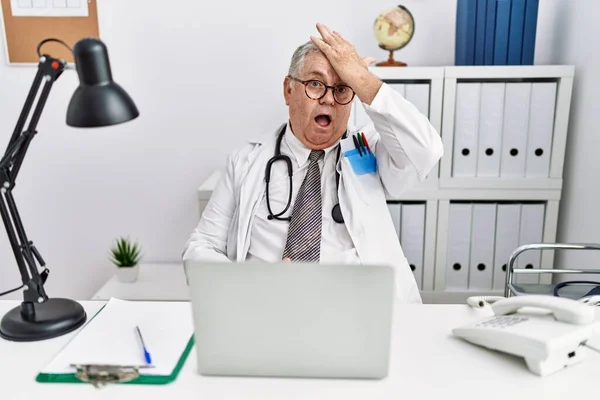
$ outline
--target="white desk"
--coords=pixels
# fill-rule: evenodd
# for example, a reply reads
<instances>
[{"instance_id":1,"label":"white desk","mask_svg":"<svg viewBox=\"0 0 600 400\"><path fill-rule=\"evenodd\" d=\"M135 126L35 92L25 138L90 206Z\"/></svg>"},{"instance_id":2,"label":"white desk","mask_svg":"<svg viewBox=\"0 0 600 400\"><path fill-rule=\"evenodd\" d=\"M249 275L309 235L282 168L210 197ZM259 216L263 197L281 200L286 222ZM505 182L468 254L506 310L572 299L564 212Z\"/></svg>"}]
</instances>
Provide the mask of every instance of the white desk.
<instances>
[{"instance_id":1,"label":"white desk","mask_svg":"<svg viewBox=\"0 0 600 400\"><path fill-rule=\"evenodd\" d=\"M30 399L87 399L129 400L133 398L146 399L274 399L278 400L309 399L355 400L447 398L464 400L521 399L584 399L598 393L600 385L596 380L600 365L600 355L590 351L586 361L550 376L542 378L529 372L522 359L480 348L450 336L452 327L486 316L486 311L472 309L463 305L409 305L396 307L389 378L380 381L358 380L335 380L204 377L197 374L195 350L191 353L177 380L172 384L161 386L127 385L112 385L98 390L87 384L52 384L34 382L37 373L65 344L74 333L43 342L17 343L0 340L0 396L3 400ZM91 316L104 302L85 301L81 302ZM0 316L20 303L16 301L0 301ZM598 346L600 341L595 339L593 345Z\"/></svg>"},{"instance_id":2,"label":"white desk","mask_svg":"<svg viewBox=\"0 0 600 400\"><path fill-rule=\"evenodd\" d=\"M124 283L119 281L116 274L109 280L93 295L92 300L108 300L113 297L125 300L174 301L186 301L190 299L188 286L186 280L183 264L141 264L138 278L136 282L128 283Z\"/></svg>"}]
</instances>

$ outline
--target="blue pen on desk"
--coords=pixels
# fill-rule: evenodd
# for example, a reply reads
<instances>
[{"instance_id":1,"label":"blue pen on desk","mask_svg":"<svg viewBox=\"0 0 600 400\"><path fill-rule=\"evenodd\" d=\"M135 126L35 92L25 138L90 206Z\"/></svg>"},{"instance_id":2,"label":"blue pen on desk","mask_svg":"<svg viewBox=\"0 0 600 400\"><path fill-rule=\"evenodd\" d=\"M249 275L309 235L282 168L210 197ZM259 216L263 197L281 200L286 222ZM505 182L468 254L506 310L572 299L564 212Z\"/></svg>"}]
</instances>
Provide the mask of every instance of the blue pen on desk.
<instances>
[{"instance_id":1,"label":"blue pen on desk","mask_svg":"<svg viewBox=\"0 0 600 400\"><path fill-rule=\"evenodd\" d=\"M148 365L152 364L150 353L148 351L146 347L140 330L138 326L136 326L136 330L141 343L144 354L145 360Z\"/></svg>"}]
</instances>

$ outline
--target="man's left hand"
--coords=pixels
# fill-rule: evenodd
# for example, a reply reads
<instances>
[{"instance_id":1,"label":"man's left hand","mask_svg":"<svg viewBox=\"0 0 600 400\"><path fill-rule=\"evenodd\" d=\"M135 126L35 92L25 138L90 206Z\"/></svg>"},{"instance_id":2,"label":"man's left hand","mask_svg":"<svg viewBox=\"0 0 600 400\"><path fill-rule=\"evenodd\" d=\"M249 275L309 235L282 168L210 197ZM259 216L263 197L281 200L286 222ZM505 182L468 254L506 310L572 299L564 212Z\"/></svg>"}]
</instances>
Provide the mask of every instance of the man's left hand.
<instances>
[{"instance_id":1,"label":"man's left hand","mask_svg":"<svg viewBox=\"0 0 600 400\"><path fill-rule=\"evenodd\" d=\"M332 31L324 25L319 23L317 28L322 38L311 36L311 39L316 45L325 55L341 79L351 87L363 102L370 104L380 87L382 82L368 70L368 65L376 60L371 57L361 58L356 51L353 45L340 34L336 31Z\"/></svg>"}]
</instances>

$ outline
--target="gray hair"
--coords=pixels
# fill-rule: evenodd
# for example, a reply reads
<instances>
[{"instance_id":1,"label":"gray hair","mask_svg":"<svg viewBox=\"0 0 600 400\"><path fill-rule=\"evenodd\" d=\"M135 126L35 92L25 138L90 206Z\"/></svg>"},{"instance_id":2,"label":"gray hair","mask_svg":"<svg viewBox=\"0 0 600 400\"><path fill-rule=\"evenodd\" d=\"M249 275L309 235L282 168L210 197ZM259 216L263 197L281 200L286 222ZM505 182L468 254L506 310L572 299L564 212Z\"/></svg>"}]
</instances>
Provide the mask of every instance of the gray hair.
<instances>
[{"instance_id":1,"label":"gray hair","mask_svg":"<svg viewBox=\"0 0 600 400\"><path fill-rule=\"evenodd\" d=\"M291 76L298 77L304 66L305 57L309 54L314 53L323 53L311 40L298 47L293 54L290 65L288 73Z\"/></svg>"}]
</instances>

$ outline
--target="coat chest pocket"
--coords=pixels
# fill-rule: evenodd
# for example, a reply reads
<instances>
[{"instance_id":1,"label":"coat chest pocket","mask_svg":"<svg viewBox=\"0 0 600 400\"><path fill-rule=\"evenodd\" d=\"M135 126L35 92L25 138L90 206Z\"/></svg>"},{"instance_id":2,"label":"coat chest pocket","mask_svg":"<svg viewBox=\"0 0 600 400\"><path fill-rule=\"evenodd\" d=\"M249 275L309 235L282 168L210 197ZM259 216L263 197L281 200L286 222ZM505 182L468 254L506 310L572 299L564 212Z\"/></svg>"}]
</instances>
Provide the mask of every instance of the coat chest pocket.
<instances>
[{"instance_id":1,"label":"coat chest pocket","mask_svg":"<svg viewBox=\"0 0 600 400\"><path fill-rule=\"evenodd\" d=\"M382 197L385 201L385 196L378 171L358 175L354 172L351 164L347 157L342 157L341 163L342 175L345 183L354 189L360 199L366 203L371 204L376 202Z\"/></svg>"}]
</instances>

